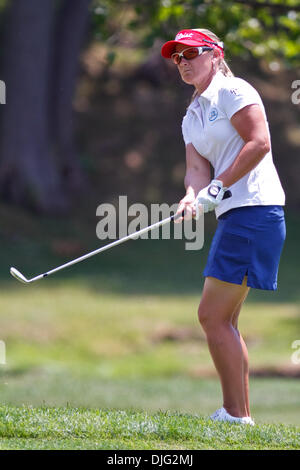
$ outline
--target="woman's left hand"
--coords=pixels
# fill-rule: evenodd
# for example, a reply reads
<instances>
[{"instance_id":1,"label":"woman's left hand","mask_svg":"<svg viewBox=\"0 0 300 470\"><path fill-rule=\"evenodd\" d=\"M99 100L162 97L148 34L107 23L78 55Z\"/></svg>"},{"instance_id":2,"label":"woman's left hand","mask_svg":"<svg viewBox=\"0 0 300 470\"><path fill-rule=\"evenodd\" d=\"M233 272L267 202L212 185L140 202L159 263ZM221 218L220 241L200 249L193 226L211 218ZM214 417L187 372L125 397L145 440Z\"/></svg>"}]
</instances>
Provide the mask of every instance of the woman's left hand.
<instances>
[{"instance_id":1,"label":"woman's left hand","mask_svg":"<svg viewBox=\"0 0 300 470\"><path fill-rule=\"evenodd\" d=\"M198 213L201 208L199 207L201 206L204 213L214 210L216 208L223 198L224 194L227 189L226 186L224 189L222 181L218 180L212 180L210 184L199 192L196 198L196 209L197 213L196 218L198 217Z\"/></svg>"}]
</instances>

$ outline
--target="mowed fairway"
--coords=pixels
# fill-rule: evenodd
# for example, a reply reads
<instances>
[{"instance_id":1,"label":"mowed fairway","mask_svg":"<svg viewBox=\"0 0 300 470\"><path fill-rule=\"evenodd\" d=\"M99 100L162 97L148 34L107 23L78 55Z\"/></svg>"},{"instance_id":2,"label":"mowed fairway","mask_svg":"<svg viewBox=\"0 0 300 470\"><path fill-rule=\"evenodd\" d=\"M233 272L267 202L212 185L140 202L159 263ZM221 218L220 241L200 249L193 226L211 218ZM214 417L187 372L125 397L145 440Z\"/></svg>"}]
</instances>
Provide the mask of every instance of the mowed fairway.
<instances>
[{"instance_id":1,"label":"mowed fairway","mask_svg":"<svg viewBox=\"0 0 300 470\"><path fill-rule=\"evenodd\" d=\"M106 294L76 281L51 282L51 289L42 284L29 289L21 285L3 293L1 298L2 334L6 343L7 364L1 367L1 448L181 448L296 448L300 441L300 429L289 426L300 422L299 398L300 394L300 383L298 379L267 378L251 378L252 412L258 425L254 430L215 424L207 420L208 415L221 405L221 393L207 349L205 339L197 322L195 311L198 296L150 296ZM295 325L298 313L297 306L290 304L245 304L240 330L245 330L253 369L272 367L275 363L283 368L291 365L291 343L295 336Z\"/></svg>"},{"instance_id":2,"label":"mowed fairway","mask_svg":"<svg viewBox=\"0 0 300 470\"><path fill-rule=\"evenodd\" d=\"M243 308L240 320L240 329L248 345L251 371L250 393L253 417L258 424L253 430L210 422L207 416L222 405L221 391L203 334L197 320L197 310L202 284L201 272L207 253L207 246L200 252L186 252L181 241L138 240L94 258L60 274L28 286L21 284L9 276L9 266L14 265L30 277L66 261L66 257L53 256L47 245L26 241L16 243L15 251L3 239L2 290L0 300L1 339L6 345L6 365L0 365L0 388L1 402L0 423L2 448L95 448L118 449L267 448L299 448L300 396L299 366L291 361L293 341L300 339L299 300L296 277L297 261L294 256L298 238L296 231L282 264L280 291L276 293L252 291Z\"/></svg>"}]
</instances>

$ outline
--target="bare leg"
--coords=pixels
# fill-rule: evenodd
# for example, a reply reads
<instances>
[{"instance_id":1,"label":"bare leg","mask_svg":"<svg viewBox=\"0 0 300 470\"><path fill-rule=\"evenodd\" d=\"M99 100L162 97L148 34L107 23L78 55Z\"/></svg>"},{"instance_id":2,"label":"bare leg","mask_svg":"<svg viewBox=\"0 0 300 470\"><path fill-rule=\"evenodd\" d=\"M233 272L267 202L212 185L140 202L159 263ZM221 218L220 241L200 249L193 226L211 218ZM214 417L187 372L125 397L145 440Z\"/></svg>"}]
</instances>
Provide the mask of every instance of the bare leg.
<instances>
[{"instance_id":1,"label":"bare leg","mask_svg":"<svg viewBox=\"0 0 300 470\"><path fill-rule=\"evenodd\" d=\"M236 331L239 336L240 341L241 343L243 354L243 362L244 384L244 394L246 403L247 415L251 416L250 410L249 393L249 369L248 352L247 347L245 343L243 338L238 329L238 319L243 302L243 300L234 313L232 320L232 324Z\"/></svg>"},{"instance_id":2,"label":"bare leg","mask_svg":"<svg viewBox=\"0 0 300 470\"><path fill-rule=\"evenodd\" d=\"M249 289L246 284L246 278L242 285L233 284L221 281L212 277L207 277L204 284L204 287L198 313L200 322L206 334L207 339L210 352L221 381L224 402L222 406L233 416L239 417L248 416L248 411L244 383L244 354L240 336L237 332L232 323L233 316L247 296Z\"/></svg>"}]
</instances>

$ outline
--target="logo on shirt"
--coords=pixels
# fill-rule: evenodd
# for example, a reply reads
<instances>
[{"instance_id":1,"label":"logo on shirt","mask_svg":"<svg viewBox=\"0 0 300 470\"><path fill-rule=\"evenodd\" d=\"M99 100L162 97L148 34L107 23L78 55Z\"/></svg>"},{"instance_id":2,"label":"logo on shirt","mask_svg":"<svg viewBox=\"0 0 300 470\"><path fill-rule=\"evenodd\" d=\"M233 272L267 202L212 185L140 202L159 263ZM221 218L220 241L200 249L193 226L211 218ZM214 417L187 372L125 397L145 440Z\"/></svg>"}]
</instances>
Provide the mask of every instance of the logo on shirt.
<instances>
[{"instance_id":1,"label":"logo on shirt","mask_svg":"<svg viewBox=\"0 0 300 470\"><path fill-rule=\"evenodd\" d=\"M231 90L230 88L230 93L236 95L234 96L239 96L240 94L239 90L237 89L239 88L232 88Z\"/></svg>"},{"instance_id":2,"label":"logo on shirt","mask_svg":"<svg viewBox=\"0 0 300 470\"><path fill-rule=\"evenodd\" d=\"M208 117L209 121L213 121L217 118L218 114L218 110L216 108L212 108L212 110L210 112Z\"/></svg>"}]
</instances>

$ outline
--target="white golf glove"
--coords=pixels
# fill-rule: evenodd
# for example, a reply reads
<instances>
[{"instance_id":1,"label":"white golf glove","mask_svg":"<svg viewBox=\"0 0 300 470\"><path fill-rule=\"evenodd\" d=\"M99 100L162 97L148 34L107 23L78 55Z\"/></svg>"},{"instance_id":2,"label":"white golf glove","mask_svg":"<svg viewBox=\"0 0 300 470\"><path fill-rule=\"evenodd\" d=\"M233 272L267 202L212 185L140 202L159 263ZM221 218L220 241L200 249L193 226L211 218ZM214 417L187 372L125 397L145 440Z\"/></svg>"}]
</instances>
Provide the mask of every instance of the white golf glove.
<instances>
[{"instance_id":1,"label":"white golf glove","mask_svg":"<svg viewBox=\"0 0 300 470\"><path fill-rule=\"evenodd\" d=\"M199 192L196 198L195 204L196 214L196 220L202 212L206 213L215 209L222 200L225 192L228 188L224 187L222 181L218 180L212 180L210 184Z\"/></svg>"}]
</instances>

